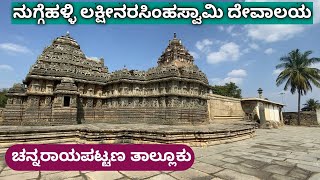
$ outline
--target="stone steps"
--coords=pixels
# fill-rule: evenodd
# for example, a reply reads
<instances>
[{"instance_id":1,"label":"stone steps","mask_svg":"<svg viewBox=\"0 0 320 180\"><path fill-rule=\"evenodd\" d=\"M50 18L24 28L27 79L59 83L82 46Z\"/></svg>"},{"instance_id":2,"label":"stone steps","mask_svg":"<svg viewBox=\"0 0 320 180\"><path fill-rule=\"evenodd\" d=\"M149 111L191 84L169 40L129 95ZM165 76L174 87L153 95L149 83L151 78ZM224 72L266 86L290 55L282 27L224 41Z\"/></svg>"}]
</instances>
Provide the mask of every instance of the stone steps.
<instances>
[{"instance_id":1,"label":"stone steps","mask_svg":"<svg viewBox=\"0 0 320 180\"><path fill-rule=\"evenodd\" d=\"M229 126L224 129L220 127L216 129L213 127L208 128L207 126L213 126L215 125L199 126L187 126L183 127L175 126L171 128L173 126L166 126L146 125L130 124L134 127L131 127L127 124L123 125L115 124L117 125L110 124L98 124L96 125L80 125L62 126L47 127L37 126L29 127L31 126L21 127L10 126L0 130L0 146L7 146L19 143L33 142L36 143L59 143L63 142L82 143L179 143L188 144L192 146L200 146L218 144L231 142L253 137L255 133L255 128L252 126L241 125L235 126ZM104 125L103 129L98 127Z\"/></svg>"}]
</instances>

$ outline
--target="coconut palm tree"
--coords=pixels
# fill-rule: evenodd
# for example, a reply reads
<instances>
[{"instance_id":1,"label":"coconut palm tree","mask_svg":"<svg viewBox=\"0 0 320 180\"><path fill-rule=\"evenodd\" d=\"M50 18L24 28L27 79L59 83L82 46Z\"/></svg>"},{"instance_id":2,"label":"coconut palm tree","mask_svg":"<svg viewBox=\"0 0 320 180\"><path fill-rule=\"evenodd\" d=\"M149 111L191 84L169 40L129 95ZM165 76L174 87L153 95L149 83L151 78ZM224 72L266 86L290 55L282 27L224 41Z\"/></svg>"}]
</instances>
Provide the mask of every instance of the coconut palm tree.
<instances>
[{"instance_id":1,"label":"coconut palm tree","mask_svg":"<svg viewBox=\"0 0 320 180\"><path fill-rule=\"evenodd\" d=\"M311 98L312 99L308 99L305 104L302 104L306 107L302 108L302 110L305 109L311 111L316 111L316 109L320 107L320 105L319 101Z\"/></svg>"},{"instance_id":2,"label":"coconut palm tree","mask_svg":"<svg viewBox=\"0 0 320 180\"><path fill-rule=\"evenodd\" d=\"M306 94L308 91L312 91L312 84L316 86L316 87L320 87L320 70L311 66L315 63L320 62L320 58L309 58L313 51L300 52L297 48L296 50L292 50L289 54L280 58L281 63L276 66L277 69L283 69L279 75L276 80L276 85L279 86L285 82L284 90L288 90L289 86L292 94L296 92L298 93L298 125L300 125L300 104L301 96Z\"/></svg>"}]
</instances>

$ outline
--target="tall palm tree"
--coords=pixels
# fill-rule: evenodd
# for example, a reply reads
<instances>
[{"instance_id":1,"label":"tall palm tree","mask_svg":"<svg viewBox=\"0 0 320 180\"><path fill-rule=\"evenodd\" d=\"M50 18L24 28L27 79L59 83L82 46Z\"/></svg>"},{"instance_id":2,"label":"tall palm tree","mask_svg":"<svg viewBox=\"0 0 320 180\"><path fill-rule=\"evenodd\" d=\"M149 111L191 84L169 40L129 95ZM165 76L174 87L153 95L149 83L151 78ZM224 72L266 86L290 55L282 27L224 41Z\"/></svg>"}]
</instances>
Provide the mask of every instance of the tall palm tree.
<instances>
[{"instance_id":1,"label":"tall palm tree","mask_svg":"<svg viewBox=\"0 0 320 180\"><path fill-rule=\"evenodd\" d=\"M298 125L300 125L300 105L301 95L306 95L307 91L312 91L312 84L316 86L316 87L320 87L320 70L311 66L315 63L320 62L320 58L309 58L313 51L300 52L297 48L296 50L292 50L289 54L280 58L281 63L276 66L277 69L283 69L279 75L276 80L276 85L279 86L285 82L284 90L288 90L289 86L292 94L298 91Z\"/></svg>"},{"instance_id":2,"label":"tall palm tree","mask_svg":"<svg viewBox=\"0 0 320 180\"><path fill-rule=\"evenodd\" d=\"M320 107L320 105L319 101L311 98L312 99L308 99L305 104L302 105L306 106L302 109L306 109L312 111L316 111L316 109Z\"/></svg>"}]
</instances>

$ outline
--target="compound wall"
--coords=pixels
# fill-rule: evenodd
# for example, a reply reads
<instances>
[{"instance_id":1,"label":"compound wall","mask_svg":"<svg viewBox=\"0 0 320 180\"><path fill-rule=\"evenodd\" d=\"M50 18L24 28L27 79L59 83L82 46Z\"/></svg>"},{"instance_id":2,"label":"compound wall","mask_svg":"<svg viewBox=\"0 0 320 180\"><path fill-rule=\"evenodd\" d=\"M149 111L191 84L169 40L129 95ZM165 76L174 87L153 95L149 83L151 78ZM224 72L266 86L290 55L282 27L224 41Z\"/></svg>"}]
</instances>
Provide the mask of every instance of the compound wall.
<instances>
[{"instance_id":1,"label":"compound wall","mask_svg":"<svg viewBox=\"0 0 320 180\"><path fill-rule=\"evenodd\" d=\"M209 120L212 122L220 120L229 121L231 122L235 120L243 120L244 118L244 112L241 105L241 99L234 98L212 94L208 94L208 102Z\"/></svg>"}]
</instances>

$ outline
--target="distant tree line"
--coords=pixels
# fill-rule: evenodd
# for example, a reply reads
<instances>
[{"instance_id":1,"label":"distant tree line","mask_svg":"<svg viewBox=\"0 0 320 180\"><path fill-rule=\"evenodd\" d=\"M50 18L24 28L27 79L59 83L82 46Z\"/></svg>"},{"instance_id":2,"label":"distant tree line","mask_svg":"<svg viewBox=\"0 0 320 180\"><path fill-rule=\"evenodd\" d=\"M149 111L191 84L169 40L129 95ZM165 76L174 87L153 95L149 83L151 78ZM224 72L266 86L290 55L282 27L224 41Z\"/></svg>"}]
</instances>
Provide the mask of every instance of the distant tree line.
<instances>
[{"instance_id":1,"label":"distant tree line","mask_svg":"<svg viewBox=\"0 0 320 180\"><path fill-rule=\"evenodd\" d=\"M226 85L217 85L211 86L211 87L213 94L216 94L224 96L232 97L236 98L240 98L242 97L241 94L241 90L235 83L231 82L229 83L224 84Z\"/></svg>"},{"instance_id":2,"label":"distant tree line","mask_svg":"<svg viewBox=\"0 0 320 180\"><path fill-rule=\"evenodd\" d=\"M311 98L311 99L306 100L306 103L302 105L304 105L304 107L300 110L305 111L316 111L316 109L320 108L320 102L317 100Z\"/></svg>"},{"instance_id":3,"label":"distant tree line","mask_svg":"<svg viewBox=\"0 0 320 180\"><path fill-rule=\"evenodd\" d=\"M0 89L0 108L4 108L7 102L7 99L6 94L8 91L8 89Z\"/></svg>"}]
</instances>

